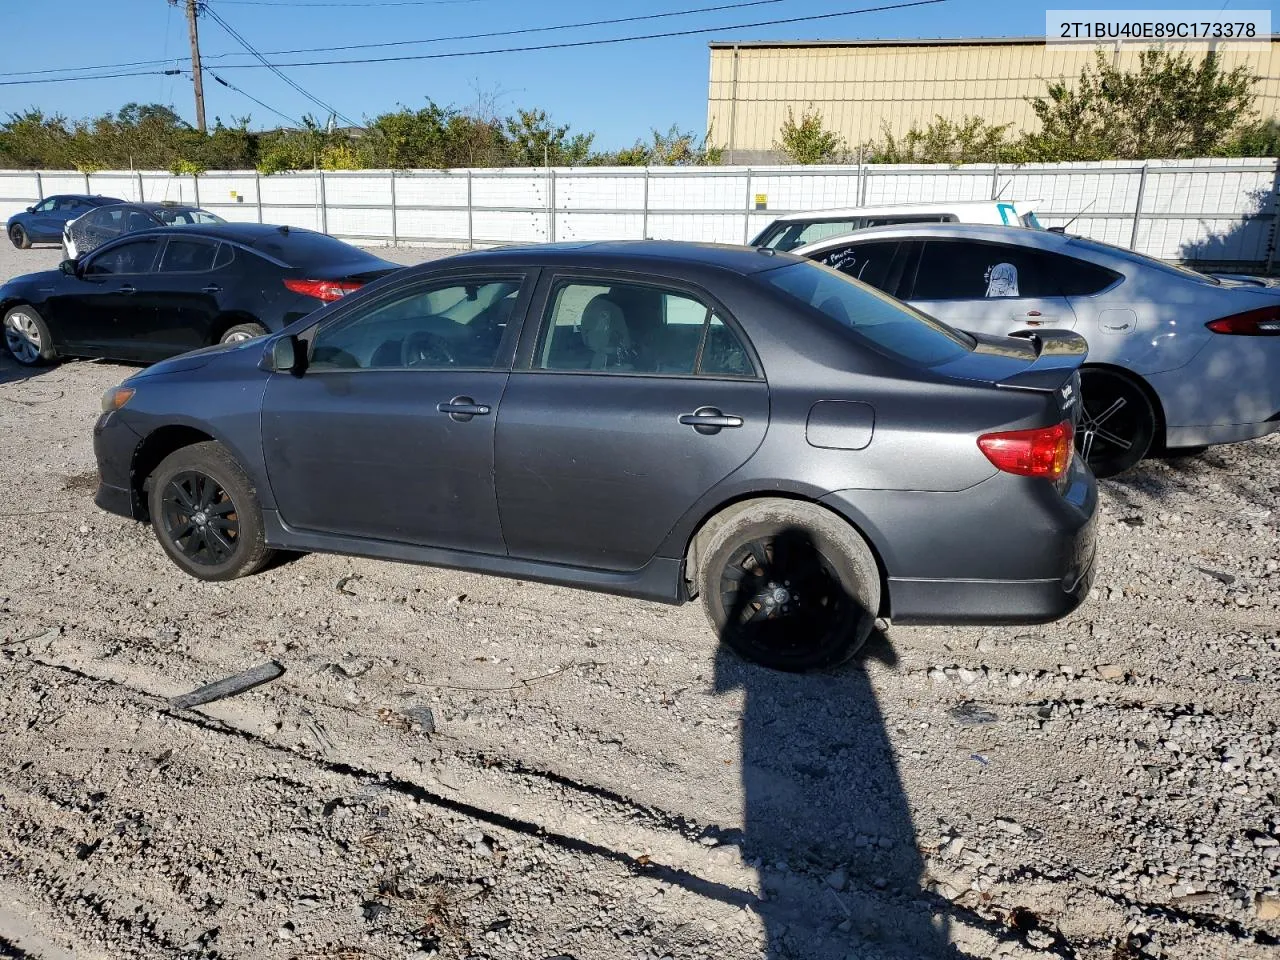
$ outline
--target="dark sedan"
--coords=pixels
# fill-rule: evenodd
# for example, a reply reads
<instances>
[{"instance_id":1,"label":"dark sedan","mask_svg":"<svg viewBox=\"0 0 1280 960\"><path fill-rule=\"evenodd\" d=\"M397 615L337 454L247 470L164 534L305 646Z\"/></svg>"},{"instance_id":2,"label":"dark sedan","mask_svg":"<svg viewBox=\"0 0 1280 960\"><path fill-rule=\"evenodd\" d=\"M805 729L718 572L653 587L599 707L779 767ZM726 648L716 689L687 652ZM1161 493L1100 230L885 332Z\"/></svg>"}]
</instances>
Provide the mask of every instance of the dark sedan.
<instances>
[{"instance_id":1,"label":"dark sedan","mask_svg":"<svg viewBox=\"0 0 1280 960\"><path fill-rule=\"evenodd\" d=\"M182 571L205 580L227 580L259 570L275 549L334 552L440 565L673 602L700 595L723 642L748 658L788 670L831 665L852 656L881 615L906 623L1020 623L1053 620L1076 608L1089 588L1094 546L1095 481L1071 448L1084 340L1070 332L1041 331L1025 339L963 335L834 270L787 254L711 245L635 242L509 248L463 255L412 268L309 316L269 340L206 350L159 364L107 392L95 433L100 507L151 522L163 548Z\"/></svg>"},{"instance_id":2,"label":"dark sedan","mask_svg":"<svg viewBox=\"0 0 1280 960\"><path fill-rule=\"evenodd\" d=\"M64 224L61 236L65 256L70 259L84 256L105 243L128 234L163 226L187 226L201 224L222 224L227 221L217 215L198 207L177 203L162 202L158 203L118 203L96 209Z\"/></svg>"},{"instance_id":3,"label":"dark sedan","mask_svg":"<svg viewBox=\"0 0 1280 960\"><path fill-rule=\"evenodd\" d=\"M69 222L100 206L123 203L120 199L95 195L68 194L48 197L9 218L6 229L8 237L14 246L21 249L29 248L33 243L57 243L62 240L64 226Z\"/></svg>"},{"instance_id":4,"label":"dark sedan","mask_svg":"<svg viewBox=\"0 0 1280 960\"><path fill-rule=\"evenodd\" d=\"M46 363L61 355L152 362L208 345L245 340L279 330L319 307L401 268L332 237L306 230L255 224L223 224L144 231L106 244L79 261L64 261L60 269L16 278L0 287L0 306L7 350L25 366Z\"/></svg>"}]
</instances>

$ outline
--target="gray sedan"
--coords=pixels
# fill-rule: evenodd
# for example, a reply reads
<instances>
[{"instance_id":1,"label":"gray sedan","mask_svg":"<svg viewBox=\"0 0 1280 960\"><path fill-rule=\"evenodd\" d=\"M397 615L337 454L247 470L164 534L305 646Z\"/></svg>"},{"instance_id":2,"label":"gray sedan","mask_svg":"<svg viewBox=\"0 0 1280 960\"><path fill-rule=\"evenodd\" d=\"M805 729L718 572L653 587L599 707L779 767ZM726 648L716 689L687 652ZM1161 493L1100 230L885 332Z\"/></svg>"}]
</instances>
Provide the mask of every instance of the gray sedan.
<instances>
[{"instance_id":1,"label":"gray sedan","mask_svg":"<svg viewBox=\"0 0 1280 960\"><path fill-rule=\"evenodd\" d=\"M1055 619L1075 608L1089 590L1097 493L1092 475L1071 450L1084 341L1069 331L1019 338L963 335L834 270L791 255L739 247L642 242L507 248L458 256L396 272L264 339L207 349L159 363L108 392L95 434L102 508L151 522L161 546L182 571L205 580L227 580L259 570L275 549L356 554L551 582L675 603L700 595L721 640L749 659L794 670L840 663L860 647L878 615L909 623L1024 623Z\"/></svg>"},{"instance_id":2,"label":"gray sedan","mask_svg":"<svg viewBox=\"0 0 1280 960\"><path fill-rule=\"evenodd\" d=\"M1195 447L1257 438L1280 429L1280 289L1240 280L1212 277L1107 244L1047 231L954 224L922 224L871 229L805 246L795 251L867 282L958 328L992 334L1055 328L1074 329L1089 341L1089 359L1081 374L1085 406L1076 444L1099 477L1128 470L1153 449Z\"/></svg>"}]
</instances>

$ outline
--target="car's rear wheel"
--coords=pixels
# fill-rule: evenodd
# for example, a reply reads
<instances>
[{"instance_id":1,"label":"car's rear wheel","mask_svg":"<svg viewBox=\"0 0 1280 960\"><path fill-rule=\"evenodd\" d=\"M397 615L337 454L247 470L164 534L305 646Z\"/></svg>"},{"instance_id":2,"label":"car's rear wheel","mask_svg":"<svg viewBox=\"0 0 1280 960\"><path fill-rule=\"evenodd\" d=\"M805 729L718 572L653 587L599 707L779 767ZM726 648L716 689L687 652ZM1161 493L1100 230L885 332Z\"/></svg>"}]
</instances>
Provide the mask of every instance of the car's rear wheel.
<instances>
[{"instance_id":1,"label":"car's rear wheel","mask_svg":"<svg viewBox=\"0 0 1280 960\"><path fill-rule=\"evenodd\" d=\"M255 323L245 323L233 326L224 332L219 342L223 344L241 342L266 335L267 331L262 325Z\"/></svg>"},{"instance_id":2,"label":"car's rear wheel","mask_svg":"<svg viewBox=\"0 0 1280 960\"><path fill-rule=\"evenodd\" d=\"M1129 470L1146 456L1154 442L1157 425L1154 407L1143 388L1130 377L1110 369L1092 368L1081 371L1082 414L1075 435L1076 448L1097 477L1111 477Z\"/></svg>"},{"instance_id":3,"label":"car's rear wheel","mask_svg":"<svg viewBox=\"0 0 1280 960\"><path fill-rule=\"evenodd\" d=\"M743 658L779 670L798 671L835 666L848 660L860 649L873 629L880 602L880 578L875 559L863 538L843 520L811 503L777 499L756 501L714 524L701 553L698 586L708 618L723 642Z\"/></svg>"},{"instance_id":4,"label":"car's rear wheel","mask_svg":"<svg viewBox=\"0 0 1280 960\"><path fill-rule=\"evenodd\" d=\"M5 344L11 356L18 362L27 366L34 366L50 362L56 357L49 328L39 313L29 305L21 304L10 309L5 315L3 323Z\"/></svg>"},{"instance_id":5,"label":"car's rear wheel","mask_svg":"<svg viewBox=\"0 0 1280 960\"><path fill-rule=\"evenodd\" d=\"M30 238L21 224L14 224L9 231L9 237L14 247L21 249L27 249L31 247L31 243Z\"/></svg>"},{"instance_id":6,"label":"car's rear wheel","mask_svg":"<svg viewBox=\"0 0 1280 960\"><path fill-rule=\"evenodd\" d=\"M196 578L212 581L225 581L254 573L269 561L273 553L265 544L260 506L251 482L234 458L217 442L204 442L179 449L164 459L151 476L148 499L151 522L161 546L178 567Z\"/></svg>"}]
</instances>

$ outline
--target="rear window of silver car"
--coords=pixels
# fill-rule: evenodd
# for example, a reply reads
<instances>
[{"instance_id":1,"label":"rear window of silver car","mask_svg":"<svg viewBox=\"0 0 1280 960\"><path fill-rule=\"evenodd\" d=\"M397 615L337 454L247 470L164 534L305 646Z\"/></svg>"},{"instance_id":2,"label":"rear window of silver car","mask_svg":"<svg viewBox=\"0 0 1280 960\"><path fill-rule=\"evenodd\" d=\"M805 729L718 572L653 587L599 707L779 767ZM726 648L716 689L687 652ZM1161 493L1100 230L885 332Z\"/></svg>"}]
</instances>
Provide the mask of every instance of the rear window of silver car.
<instances>
[{"instance_id":1,"label":"rear window of silver car","mask_svg":"<svg viewBox=\"0 0 1280 960\"><path fill-rule=\"evenodd\" d=\"M814 262L804 262L785 266L755 275L778 290L835 320L864 338L880 351L918 366L933 366L948 362L972 350L976 343L966 335L836 270Z\"/></svg>"}]
</instances>

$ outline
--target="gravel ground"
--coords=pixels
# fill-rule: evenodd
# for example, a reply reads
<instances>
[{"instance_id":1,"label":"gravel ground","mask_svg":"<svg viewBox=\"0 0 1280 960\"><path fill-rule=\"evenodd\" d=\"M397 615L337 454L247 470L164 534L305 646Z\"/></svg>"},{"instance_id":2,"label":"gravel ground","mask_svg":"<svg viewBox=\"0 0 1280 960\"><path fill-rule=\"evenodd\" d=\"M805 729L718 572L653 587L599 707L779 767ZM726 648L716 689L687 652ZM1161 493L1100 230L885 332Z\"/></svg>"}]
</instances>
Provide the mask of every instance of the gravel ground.
<instances>
[{"instance_id":1,"label":"gravel ground","mask_svg":"<svg viewBox=\"0 0 1280 960\"><path fill-rule=\"evenodd\" d=\"M0 623L0 957L85 958L644 958L1170 957L1274 958L1280 937L1280 703L1280 437L1147 464L1103 488L1098 582L1083 608L1054 626L1007 629L890 629L848 670L794 678L748 667L719 652L700 612L469 574L331 556L306 555L245 580L214 586L181 576L144 526L97 511L91 433L100 393L131 369L80 361L33 373L0 361ZM285 675L242 696L186 711L167 698L274 658ZM56 264L57 250L3 250L0 276Z\"/></svg>"}]
</instances>

